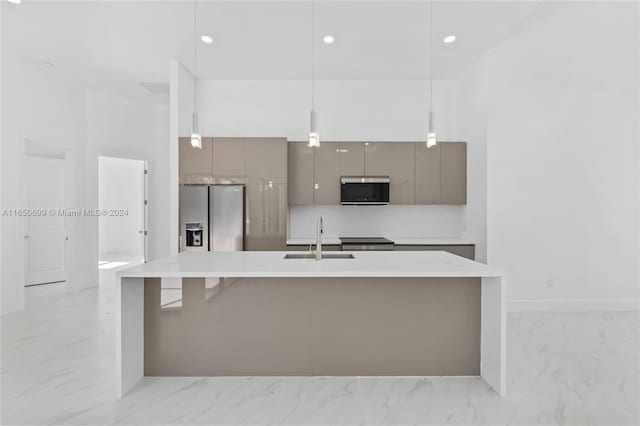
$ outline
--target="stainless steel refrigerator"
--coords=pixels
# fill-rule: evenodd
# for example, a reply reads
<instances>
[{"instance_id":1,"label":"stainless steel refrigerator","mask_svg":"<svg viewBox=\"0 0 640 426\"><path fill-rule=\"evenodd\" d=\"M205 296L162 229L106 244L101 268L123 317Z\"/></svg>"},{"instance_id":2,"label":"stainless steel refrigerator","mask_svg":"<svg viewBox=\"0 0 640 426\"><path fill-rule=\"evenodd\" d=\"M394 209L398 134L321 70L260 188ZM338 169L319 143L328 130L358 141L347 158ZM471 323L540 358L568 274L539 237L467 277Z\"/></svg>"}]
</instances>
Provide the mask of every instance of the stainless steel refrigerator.
<instances>
[{"instance_id":1,"label":"stainless steel refrigerator","mask_svg":"<svg viewBox=\"0 0 640 426\"><path fill-rule=\"evenodd\" d=\"M244 251L245 230L245 185L180 185L180 251Z\"/></svg>"}]
</instances>

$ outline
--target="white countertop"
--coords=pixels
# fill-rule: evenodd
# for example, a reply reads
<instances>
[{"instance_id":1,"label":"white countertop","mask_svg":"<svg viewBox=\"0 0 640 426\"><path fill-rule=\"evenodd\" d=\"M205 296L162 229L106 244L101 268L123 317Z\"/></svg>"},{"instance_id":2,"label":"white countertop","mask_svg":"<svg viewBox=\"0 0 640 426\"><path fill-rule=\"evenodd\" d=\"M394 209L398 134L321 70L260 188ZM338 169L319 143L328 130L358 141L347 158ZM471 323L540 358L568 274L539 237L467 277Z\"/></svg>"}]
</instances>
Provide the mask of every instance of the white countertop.
<instances>
[{"instance_id":1,"label":"white countertop","mask_svg":"<svg viewBox=\"0 0 640 426\"><path fill-rule=\"evenodd\" d=\"M116 274L120 277L156 277L167 278L190 277L495 277L503 275L500 270L453 254L441 251L417 251L353 252L355 259L324 259L320 261L313 259L284 259L285 252L255 252L209 252L183 253L122 270Z\"/></svg>"},{"instance_id":2,"label":"white countertop","mask_svg":"<svg viewBox=\"0 0 640 426\"><path fill-rule=\"evenodd\" d=\"M476 242L470 239L445 237L401 237L383 236L392 241L397 245L474 245ZM287 240L286 245L304 245L315 244L315 238L310 237L308 238L292 238ZM339 237L323 237L322 243L325 245L340 245L341 243Z\"/></svg>"}]
</instances>

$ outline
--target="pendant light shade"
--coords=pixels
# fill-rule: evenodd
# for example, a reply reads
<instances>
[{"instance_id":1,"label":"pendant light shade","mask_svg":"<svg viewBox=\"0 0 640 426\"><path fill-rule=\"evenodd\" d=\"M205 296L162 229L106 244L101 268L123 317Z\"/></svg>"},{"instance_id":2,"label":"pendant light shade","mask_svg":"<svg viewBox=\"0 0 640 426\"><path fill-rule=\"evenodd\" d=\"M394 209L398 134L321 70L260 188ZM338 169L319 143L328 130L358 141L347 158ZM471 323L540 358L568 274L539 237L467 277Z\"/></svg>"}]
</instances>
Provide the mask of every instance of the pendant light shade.
<instances>
[{"instance_id":1,"label":"pendant light shade","mask_svg":"<svg viewBox=\"0 0 640 426\"><path fill-rule=\"evenodd\" d=\"M427 140L426 144L428 149L429 148L435 146L437 143L436 135L433 124L433 111L429 111L429 129L427 135Z\"/></svg>"},{"instance_id":2,"label":"pendant light shade","mask_svg":"<svg viewBox=\"0 0 640 426\"><path fill-rule=\"evenodd\" d=\"M192 122L191 143L192 147L197 148L202 148L202 138L199 132L198 127L198 116L196 112L193 113Z\"/></svg>"},{"instance_id":3,"label":"pendant light shade","mask_svg":"<svg viewBox=\"0 0 640 426\"><path fill-rule=\"evenodd\" d=\"M310 123L309 144L308 142L309 147L320 147L320 137L319 132L317 126L317 117L316 113L312 108L310 115Z\"/></svg>"}]
</instances>

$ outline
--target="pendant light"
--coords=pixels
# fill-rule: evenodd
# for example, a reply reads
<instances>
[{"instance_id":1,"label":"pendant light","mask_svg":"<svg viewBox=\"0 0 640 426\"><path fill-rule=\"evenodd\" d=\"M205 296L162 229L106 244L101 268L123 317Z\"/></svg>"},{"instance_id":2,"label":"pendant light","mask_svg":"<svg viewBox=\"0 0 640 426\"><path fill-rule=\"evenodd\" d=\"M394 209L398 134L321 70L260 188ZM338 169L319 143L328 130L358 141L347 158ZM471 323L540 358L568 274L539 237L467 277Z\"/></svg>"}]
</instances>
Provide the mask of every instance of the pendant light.
<instances>
[{"instance_id":1,"label":"pendant light","mask_svg":"<svg viewBox=\"0 0 640 426\"><path fill-rule=\"evenodd\" d=\"M194 102L192 120L191 145L195 148L202 149L202 138L198 128L197 99L197 28L197 0L194 0L193 11L193 41L194 67L193 71L194 79L194 87L193 100Z\"/></svg>"},{"instance_id":2,"label":"pendant light","mask_svg":"<svg viewBox=\"0 0 640 426\"><path fill-rule=\"evenodd\" d=\"M429 125L428 130L426 144L427 148L433 147L437 144L437 140L434 126L433 97L433 1L430 0L430 19L429 52L429 104L429 114L428 121Z\"/></svg>"},{"instance_id":3,"label":"pendant light","mask_svg":"<svg viewBox=\"0 0 640 426\"><path fill-rule=\"evenodd\" d=\"M310 129L308 147L320 147L320 137L317 125L317 114L314 108L315 104L314 91L314 81L315 49L315 1L313 0L311 2L311 100L310 123Z\"/></svg>"}]
</instances>

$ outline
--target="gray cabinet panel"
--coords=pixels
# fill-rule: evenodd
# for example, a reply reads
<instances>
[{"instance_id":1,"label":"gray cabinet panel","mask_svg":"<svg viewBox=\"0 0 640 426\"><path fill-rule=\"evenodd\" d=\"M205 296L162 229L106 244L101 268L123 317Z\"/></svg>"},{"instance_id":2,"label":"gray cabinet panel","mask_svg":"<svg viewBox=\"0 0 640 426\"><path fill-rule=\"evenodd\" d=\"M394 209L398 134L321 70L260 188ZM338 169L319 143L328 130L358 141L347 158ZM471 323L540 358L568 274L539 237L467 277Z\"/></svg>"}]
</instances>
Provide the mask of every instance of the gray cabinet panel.
<instances>
[{"instance_id":1,"label":"gray cabinet panel","mask_svg":"<svg viewBox=\"0 0 640 426\"><path fill-rule=\"evenodd\" d=\"M287 143L286 138L248 138L246 141L246 174L252 177L259 177L267 182L278 183L287 183Z\"/></svg>"},{"instance_id":2,"label":"gray cabinet panel","mask_svg":"<svg viewBox=\"0 0 640 426\"><path fill-rule=\"evenodd\" d=\"M475 245L396 245L395 247L396 251L444 251L449 252L475 261Z\"/></svg>"},{"instance_id":3,"label":"gray cabinet panel","mask_svg":"<svg viewBox=\"0 0 640 426\"><path fill-rule=\"evenodd\" d=\"M416 183L415 181L416 191L415 189L416 204L439 204L441 199L441 144L436 145L435 147L427 148L425 143L417 143L415 146L415 169Z\"/></svg>"},{"instance_id":4,"label":"gray cabinet panel","mask_svg":"<svg viewBox=\"0 0 640 426\"><path fill-rule=\"evenodd\" d=\"M322 142L320 148L314 148L314 168L315 188L314 203L320 205L334 205L339 204L340 196L340 183L339 150L339 143L326 142Z\"/></svg>"},{"instance_id":5,"label":"gray cabinet panel","mask_svg":"<svg viewBox=\"0 0 640 426\"><path fill-rule=\"evenodd\" d=\"M212 161L212 138L202 138L202 149L192 147L189 137L183 137L179 139L179 182L183 184L205 184L212 183L213 178Z\"/></svg>"},{"instance_id":6,"label":"gray cabinet panel","mask_svg":"<svg viewBox=\"0 0 640 426\"><path fill-rule=\"evenodd\" d=\"M245 249L254 251L259 250L285 250L286 244L286 219L287 203L286 199L287 185L283 183L270 183L258 177L249 177L247 188L247 217L245 244Z\"/></svg>"},{"instance_id":7,"label":"gray cabinet panel","mask_svg":"<svg viewBox=\"0 0 640 426\"><path fill-rule=\"evenodd\" d=\"M313 148L308 147L307 143L301 142L288 142L288 200L290 205L310 205L314 204L314 155Z\"/></svg>"},{"instance_id":8,"label":"gray cabinet panel","mask_svg":"<svg viewBox=\"0 0 640 426\"><path fill-rule=\"evenodd\" d=\"M405 142L400 142L396 143L387 143L389 154L390 199L390 204L415 204L415 143Z\"/></svg>"},{"instance_id":9,"label":"gray cabinet panel","mask_svg":"<svg viewBox=\"0 0 640 426\"><path fill-rule=\"evenodd\" d=\"M360 176L364 175L364 143L360 142L344 142L339 144L339 176Z\"/></svg>"},{"instance_id":10,"label":"gray cabinet panel","mask_svg":"<svg viewBox=\"0 0 640 426\"><path fill-rule=\"evenodd\" d=\"M246 171L246 142L244 138L213 138L213 173L216 179L229 179L234 182L244 182Z\"/></svg>"},{"instance_id":11,"label":"gray cabinet panel","mask_svg":"<svg viewBox=\"0 0 640 426\"><path fill-rule=\"evenodd\" d=\"M390 143L380 142L366 142L364 146L365 155L364 160L364 174L367 176L390 176ZM414 162L412 158L410 162Z\"/></svg>"},{"instance_id":12,"label":"gray cabinet panel","mask_svg":"<svg viewBox=\"0 0 640 426\"><path fill-rule=\"evenodd\" d=\"M465 142L448 142L440 144L441 156L441 195L440 204L466 204L467 196L467 151Z\"/></svg>"}]
</instances>

